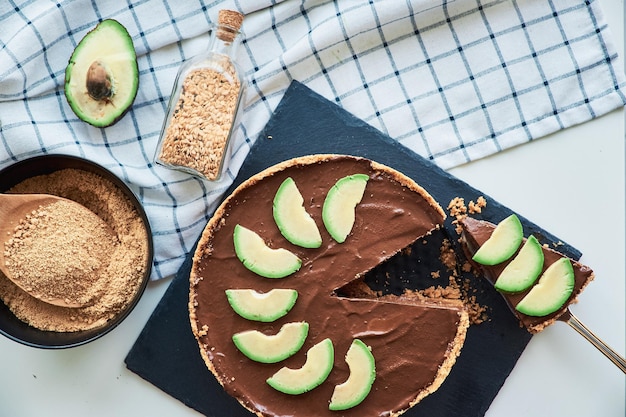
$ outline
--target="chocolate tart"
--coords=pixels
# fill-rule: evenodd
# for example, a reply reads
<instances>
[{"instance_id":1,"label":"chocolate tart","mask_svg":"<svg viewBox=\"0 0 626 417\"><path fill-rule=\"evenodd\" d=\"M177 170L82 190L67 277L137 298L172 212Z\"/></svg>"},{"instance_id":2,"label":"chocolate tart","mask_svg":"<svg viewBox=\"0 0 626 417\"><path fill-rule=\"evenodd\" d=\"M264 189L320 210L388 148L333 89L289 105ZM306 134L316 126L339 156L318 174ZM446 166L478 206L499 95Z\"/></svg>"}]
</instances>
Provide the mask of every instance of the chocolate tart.
<instances>
[{"instance_id":1,"label":"chocolate tart","mask_svg":"<svg viewBox=\"0 0 626 417\"><path fill-rule=\"evenodd\" d=\"M397 171L367 159L340 155L312 155L289 160L263 171L244 182L223 202L205 228L194 255L190 279L189 311L192 330L198 343L203 360L222 386L246 408L259 416L394 416L402 413L436 390L445 380L460 353L470 323L462 303L440 303L403 297L364 298L346 289L373 268L443 224L445 213L433 198L415 182ZM281 234L273 219L272 202L278 188L288 176L294 180L304 199L306 208L317 224L322 236L322 247L309 250L290 244ZM237 350L231 336L240 331L255 329L274 335L285 322L306 321L311 326L304 346L294 356L275 364L255 363ZM290 276L280 279L263 278L248 270L235 255L232 232L237 223L259 234L270 246L288 249L302 260L302 267ZM355 209L356 221L345 243L337 244L323 227L322 206L327 192L340 178L357 173L369 176L363 199ZM268 385L265 381L282 367L298 368L302 366L308 349L325 338L331 338L335 349L334 367L325 382L308 392L298 395L282 394ZM349 372L344 356L354 338L359 338L370 347L376 362L376 377L369 395L357 406L341 412L330 411L328 407L334 387L347 379ZM286 316L270 323L251 322L235 314L228 303L225 289L252 288L263 293L275 288L292 288L298 291L298 301Z\"/></svg>"},{"instance_id":2,"label":"chocolate tart","mask_svg":"<svg viewBox=\"0 0 626 417\"><path fill-rule=\"evenodd\" d=\"M530 290L530 288L520 293L501 293L511 310L519 320L521 325L532 334L540 332L566 314L569 305L577 302L577 298L583 290L594 278L594 273L590 268L570 258L574 271L575 280L573 293L562 307L549 315L537 317L524 314L514 308ZM462 240L469 259L471 259L471 254L488 240L496 226L492 223L470 217L466 217L460 221L462 228ZM494 266L479 265L474 263L475 267L483 272L485 278L494 284L496 279L514 256L510 260ZM548 247L543 244L544 264L542 273L553 263L566 256Z\"/></svg>"}]
</instances>

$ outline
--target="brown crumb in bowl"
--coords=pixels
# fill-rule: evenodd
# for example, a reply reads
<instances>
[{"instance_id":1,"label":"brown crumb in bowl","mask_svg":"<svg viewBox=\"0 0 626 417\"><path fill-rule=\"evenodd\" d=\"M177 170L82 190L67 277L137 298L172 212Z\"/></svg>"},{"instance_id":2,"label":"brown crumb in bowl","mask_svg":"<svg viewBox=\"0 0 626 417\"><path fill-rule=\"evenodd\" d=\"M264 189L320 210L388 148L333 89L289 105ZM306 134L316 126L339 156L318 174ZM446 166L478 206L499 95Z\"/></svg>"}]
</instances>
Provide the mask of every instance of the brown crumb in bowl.
<instances>
[{"instance_id":1,"label":"brown crumb in bowl","mask_svg":"<svg viewBox=\"0 0 626 417\"><path fill-rule=\"evenodd\" d=\"M148 249L148 238L146 229L139 214L130 200L115 184L97 174L77 169L64 169L50 174L34 177L21 182L8 191L15 193L42 193L55 195L76 201L90 210L103 220L112 230L118 243L108 255L108 263L102 274L103 292L88 306L77 308L67 308L48 304L29 295L0 273L0 298L19 319L41 330L63 332L82 331L102 326L130 304L140 287L147 267Z\"/></svg>"},{"instance_id":2,"label":"brown crumb in bowl","mask_svg":"<svg viewBox=\"0 0 626 417\"><path fill-rule=\"evenodd\" d=\"M29 214L19 223L10 239L5 244L4 253L6 266L14 280L17 280L22 288L44 300L52 299L61 300L69 304L87 305L104 291L103 284L106 284L106 267L109 263L109 254L115 251L118 241L112 230L95 214L79 205L69 201L61 200L41 207Z\"/></svg>"}]
</instances>

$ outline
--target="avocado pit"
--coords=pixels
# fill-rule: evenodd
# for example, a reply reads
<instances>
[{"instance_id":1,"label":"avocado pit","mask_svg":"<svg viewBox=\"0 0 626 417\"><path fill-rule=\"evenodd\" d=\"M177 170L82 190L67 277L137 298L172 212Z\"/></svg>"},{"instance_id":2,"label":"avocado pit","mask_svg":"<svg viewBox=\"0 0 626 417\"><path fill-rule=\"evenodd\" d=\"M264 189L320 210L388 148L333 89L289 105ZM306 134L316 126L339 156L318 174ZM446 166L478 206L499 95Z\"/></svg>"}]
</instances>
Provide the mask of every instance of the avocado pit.
<instances>
[{"instance_id":1,"label":"avocado pit","mask_svg":"<svg viewBox=\"0 0 626 417\"><path fill-rule=\"evenodd\" d=\"M111 79L104 65L99 61L94 61L90 66L87 73L86 83L86 87L88 95L95 100L99 101L101 100L105 100L111 97L113 93Z\"/></svg>"}]
</instances>

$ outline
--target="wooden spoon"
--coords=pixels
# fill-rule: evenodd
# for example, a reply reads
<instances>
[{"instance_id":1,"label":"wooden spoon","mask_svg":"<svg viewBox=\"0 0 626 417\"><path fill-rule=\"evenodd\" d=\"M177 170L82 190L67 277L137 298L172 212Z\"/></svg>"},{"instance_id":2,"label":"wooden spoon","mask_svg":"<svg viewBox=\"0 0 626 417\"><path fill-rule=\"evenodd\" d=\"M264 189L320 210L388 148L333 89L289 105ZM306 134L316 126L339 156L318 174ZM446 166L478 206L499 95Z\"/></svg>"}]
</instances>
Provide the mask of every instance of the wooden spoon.
<instances>
[{"instance_id":1,"label":"wooden spoon","mask_svg":"<svg viewBox=\"0 0 626 417\"><path fill-rule=\"evenodd\" d=\"M20 280L15 278L9 269L6 265L5 252L4 248L7 241L13 237L15 229L26 216L39 208L56 202L63 201L70 202L79 206L84 210L89 210L76 202L59 197L45 194L0 194L0 271L9 279L19 287L32 296L49 304L71 308L75 308L82 307L82 304L67 302L63 299L46 297L45 294L39 294L28 290Z\"/></svg>"}]
</instances>

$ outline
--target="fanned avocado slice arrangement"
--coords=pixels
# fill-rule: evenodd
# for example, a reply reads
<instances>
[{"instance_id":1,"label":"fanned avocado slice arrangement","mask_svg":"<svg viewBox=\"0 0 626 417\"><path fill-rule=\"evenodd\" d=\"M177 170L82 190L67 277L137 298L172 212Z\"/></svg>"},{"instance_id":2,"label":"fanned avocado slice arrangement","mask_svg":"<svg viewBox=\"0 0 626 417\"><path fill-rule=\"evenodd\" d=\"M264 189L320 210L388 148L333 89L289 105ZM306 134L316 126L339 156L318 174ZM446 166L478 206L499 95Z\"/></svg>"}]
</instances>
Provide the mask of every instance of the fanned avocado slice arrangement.
<instances>
[{"instance_id":1,"label":"fanned avocado slice arrangement","mask_svg":"<svg viewBox=\"0 0 626 417\"><path fill-rule=\"evenodd\" d=\"M233 240L236 255L246 268L265 278L284 278L294 273L300 268L302 261L293 253L283 248L271 249L259 235L237 223L234 229ZM280 186L273 201L273 217L283 236L292 244L308 248L317 248L323 243L318 227L303 205L304 200L293 179L287 178ZM308 335L309 327L307 322L285 323L276 334L269 335L258 330L249 330L233 334L232 339L237 348L249 359L263 363L277 363L297 353L302 347ZM306 361L302 367L295 369L283 367L265 381L277 391L291 395L303 394L321 385L328 377L334 367L334 346L331 339L326 338L312 346L306 353ZM341 178L329 191L323 205L322 219L331 237L342 244L349 235L355 222L355 208L362 199L369 177L364 174L355 174ZM350 373L348 379L335 387L329 405L330 411L342 411L356 406L362 402L369 393L376 376L375 360L369 347L359 339L354 339L345 357ZM272 322L286 315L295 304L298 294L296 290L275 288L266 293L260 293L252 289L226 289L226 296L231 307L240 316L250 321Z\"/></svg>"},{"instance_id":2,"label":"fanned avocado slice arrangement","mask_svg":"<svg viewBox=\"0 0 626 417\"><path fill-rule=\"evenodd\" d=\"M115 20L107 19L100 23L79 42L70 58L65 74L65 95L69 104L76 115L82 120L96 127L106 127L118 122L131 106L136 96L139 82L139 74L135 49L131 38L125 27Z\"/></svg>"}]
</instances>

